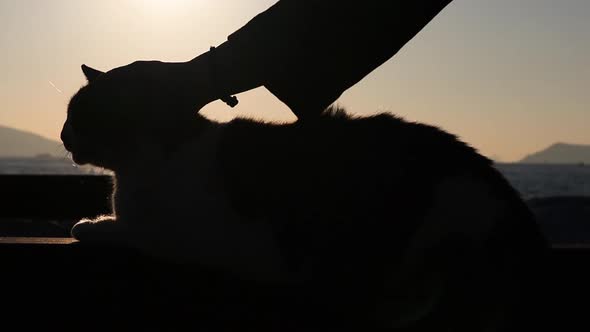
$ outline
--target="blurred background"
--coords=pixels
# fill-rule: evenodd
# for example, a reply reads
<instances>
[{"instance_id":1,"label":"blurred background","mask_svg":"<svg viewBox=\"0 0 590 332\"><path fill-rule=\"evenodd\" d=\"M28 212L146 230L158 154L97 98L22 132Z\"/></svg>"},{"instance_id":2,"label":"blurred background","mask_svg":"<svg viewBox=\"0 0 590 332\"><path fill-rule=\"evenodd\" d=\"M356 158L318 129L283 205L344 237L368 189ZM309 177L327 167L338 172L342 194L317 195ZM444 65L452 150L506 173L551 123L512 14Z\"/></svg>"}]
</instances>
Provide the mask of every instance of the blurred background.
<instances>
[{"instance_id":1,"label":"blurred background","mask_svg":"<svg viewBox=\"0 0 590 332\"><path fill-rule=\"evenodd\" d=\"M365 114L386 111L395 113L408 119L436 125L454 133L489 157L502 162L514 162L557 143L590 144L589 113L590 96L586 91L590 83L590 2L583 0L455 0L394 57L344 94L338 102L352 113ZM141 59L154 59L166 61L185 61L223 42L227 36L273 4L276 0L113 0L91 1L57 0L0 0L0 125L26 130L56 140L65 117L65 110L69 99L85 81L79 68L82 62L105 71ZM288 109L262 88L242 94L237 109L228 109L223 103L212 103L203 112L209 116L224 121L238 115L282 121L294 121Z\"/></svg>"}]
</instances>

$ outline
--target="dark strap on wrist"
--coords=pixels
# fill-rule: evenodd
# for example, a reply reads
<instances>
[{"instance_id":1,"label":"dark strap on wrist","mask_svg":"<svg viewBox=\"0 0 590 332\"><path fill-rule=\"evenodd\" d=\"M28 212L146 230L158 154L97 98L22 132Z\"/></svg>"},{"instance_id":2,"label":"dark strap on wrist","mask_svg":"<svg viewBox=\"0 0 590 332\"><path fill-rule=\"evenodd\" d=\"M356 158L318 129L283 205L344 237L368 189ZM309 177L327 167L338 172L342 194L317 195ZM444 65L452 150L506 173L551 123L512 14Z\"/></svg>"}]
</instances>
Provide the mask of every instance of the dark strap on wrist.
<instances>
[{"instance_id":1,"label":"dark strap on wrist","mask_svg":"<svg viewBox=\"0 0 590 332\"><path fill-rule=\"evenodd\" d=\"M214 93L217 93L219 89L217 82L216 73L216 63L215 52L216 48L212 45L209 52L209 66L210 80ZM223 96L219 99L225 103L232 108L236 106L239 102L237 97L229 95L225 96L223 91L219 94Z\"/></svg>"}]
</instances>

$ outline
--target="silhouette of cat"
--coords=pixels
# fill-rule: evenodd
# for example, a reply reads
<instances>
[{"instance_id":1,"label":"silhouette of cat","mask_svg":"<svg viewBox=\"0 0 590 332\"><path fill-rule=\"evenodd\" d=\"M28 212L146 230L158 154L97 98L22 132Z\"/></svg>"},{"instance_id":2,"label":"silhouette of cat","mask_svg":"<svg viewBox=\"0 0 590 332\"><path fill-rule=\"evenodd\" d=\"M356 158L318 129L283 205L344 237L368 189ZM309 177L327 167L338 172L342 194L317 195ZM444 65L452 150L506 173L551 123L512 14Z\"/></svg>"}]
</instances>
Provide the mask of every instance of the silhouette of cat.
<instances>
[{"instance_id":1,"label":"silhouette of cat","mask_svg":"<svg viewBox=\"0 0 590 332\"><path fill-rule=\"evenodd\" d=\"M89 82L72 97L61 136L75 163L94 165L114 170L113 215L81 220L72 230L72 235L83 242L113 242L129 245L161 258L219 268L246 279L302 286L303 307L316 309L339 322L369 321L388 326L406 326L428 317L459 322L471 331L485 325L500 329L523 313L521 306L529 303L535 288L530 282L541 268L546 244L533 217L517 193L487 159L454 136L435 127L407 121L385 114L362 118L352 117L332 106L316 121L277 125L240 118L225 124L213 122L186 109L136 109L131 102L125 110L108 106L113 100L125 104L125 91L112 89L99 71L82 66ZM176 107L185 103L170 101Z\"/></svg>"}]
</instances>

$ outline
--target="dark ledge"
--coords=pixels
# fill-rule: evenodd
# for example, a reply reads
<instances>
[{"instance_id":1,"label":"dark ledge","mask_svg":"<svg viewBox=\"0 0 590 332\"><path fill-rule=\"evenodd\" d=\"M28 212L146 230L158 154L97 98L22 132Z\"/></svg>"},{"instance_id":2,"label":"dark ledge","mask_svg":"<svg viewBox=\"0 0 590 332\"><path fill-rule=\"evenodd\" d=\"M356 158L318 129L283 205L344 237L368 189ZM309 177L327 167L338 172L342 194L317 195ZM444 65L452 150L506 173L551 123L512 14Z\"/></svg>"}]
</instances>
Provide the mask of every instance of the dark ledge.
<instances>
[{"instance_id":1,"label":"dark ledge","mask_svg":"<svg viewBox=\"0 0 590 332\"><path fill-rule=\"evenodd\" d=\"M66 175L0 175L0 200L3 204L0 213L0 219L21 218L45 220L58 219L76 219L103 214L110 212L110 194L112 190L112 180L110 176Z\"/></svg>"},{"instance_id":2,"label":"dark ledge","mask_svg":"<svg viewBox=\"0 0 590 332\"><path fill-rule=\"evenodd\" d=\"M7 326L13 323L25 330L57 330L70 329L80 331L152 331L198 330L204 328L242 328L246 327L271 328L281 316L283 311L272 314L275 301L288 295L288 290L241 280L226 274L196 266L185 266L161 261L148 257L128 248L88 245L66 238L23 238L5 237L0 239L1 279L0 300L3 304L0 324Z\"/></svg>"},{"instance_id":3,"label":"dark ledge","mask_svg":"<svg viewBox=\"0 0 590 332\"><path fill-rule=\"evenodd\" d=\"M0 245L5 245L28 246L32 246L36 245L41 246L46 250L48 245L54 247L57 246L64 246L77 243L79 242L73 238L44 237L0 237Z\"/></svg>"},{"instance_id":4,"label":"dark ledge","mask_svg":"<svg viewBox=\"0 0 590 332\"><path fill-rule=\"evenodd\" d=\"M197 266L182 266L156 260L128 248L87 245L68 238L69 228L77 219L109 212L109 196L111 189L111 178L103 176L0 176L0 200L3 204L0 210L0 298L2 305L0 321L3 327L16 323L20 330L132 331L149 330L172 331L176 330L243 329L250 327L260 329L281 330L287 327L293 330L302 320L308 304L313 302L313 293L302 302L301 290L279 286L247 282L220 272ZM586 267L590 259L590 245L574 244L553 245L546 287L543 291L554 330L562 330L585 322L586 306L577 303L585 303L590 296L590 272ZM316 318L311 315L308 322Z\"/></svg>"},{"instance_id":5,"label":"dark ledge","mask_svg":"<svg viewBox=\"0 0 590 332\"><path fill-rule=\"evenodd\" d=\"M82 331L143 330L196 330L212 328L220 329L243 329L247 327L272 330L295 325L303 309L297 302L297 290L246 282L221 273L194 266L181 266L152 259L127 248L84 245L69 238L6 238L0 238L0 255L2 263L2 281L3 323L13 322L26 329L52 330L57 329L78 329ZM556 246L553 250L550 272L545 292L551 322L558 330L584 322L586 307L578 305L590 296L590 275L585 266L590 259L590 249L586 246Z\"/></svg>"}]
</instances>

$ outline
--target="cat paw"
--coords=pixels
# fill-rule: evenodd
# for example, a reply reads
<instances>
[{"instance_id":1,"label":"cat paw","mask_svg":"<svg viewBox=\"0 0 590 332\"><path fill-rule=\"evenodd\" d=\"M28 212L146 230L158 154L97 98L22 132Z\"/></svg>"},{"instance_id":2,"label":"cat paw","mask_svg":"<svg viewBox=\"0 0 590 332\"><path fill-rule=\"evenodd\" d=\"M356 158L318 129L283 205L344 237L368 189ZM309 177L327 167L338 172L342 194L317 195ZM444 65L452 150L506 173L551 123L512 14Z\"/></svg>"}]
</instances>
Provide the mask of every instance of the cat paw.
<instances>
[{"instance_id":1,"label":"cat paw","mask_svg":"<svg viewBox=\"0 0 590 332\"><path fill-rule=\"evenodd\" d=\"M107 243L120 242L123 235L123 228L120 222L117 222L115 218L110 216L102 216L95 219L82 219L73 226L70 232L72 237L82 242L94 242Z\"/></svg>"}]
</instances>

